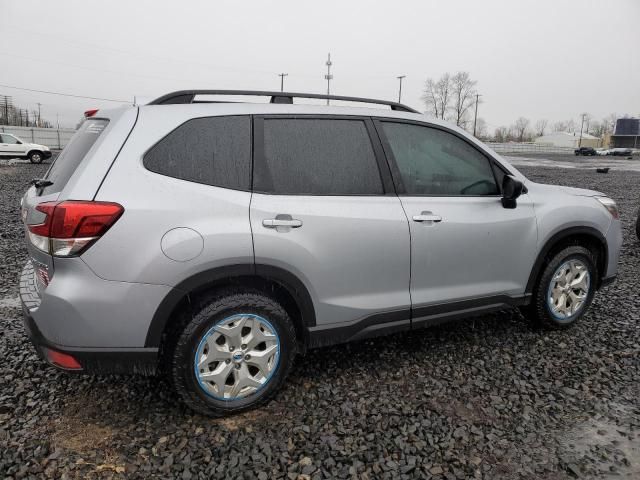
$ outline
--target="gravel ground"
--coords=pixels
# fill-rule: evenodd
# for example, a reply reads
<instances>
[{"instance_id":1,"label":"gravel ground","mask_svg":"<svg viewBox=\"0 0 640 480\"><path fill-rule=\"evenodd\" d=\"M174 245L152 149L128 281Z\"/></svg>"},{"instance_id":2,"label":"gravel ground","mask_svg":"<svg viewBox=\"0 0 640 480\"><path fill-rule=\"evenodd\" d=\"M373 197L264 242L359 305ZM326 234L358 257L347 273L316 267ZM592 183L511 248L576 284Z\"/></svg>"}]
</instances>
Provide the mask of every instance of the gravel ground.
<instances>
[{"instance_id":1,"label":"gravel ground","mask_svg":"<svg viewBox=\"0 0 640 480\"><path fill-rule=\"evenodd\" d=\"M37 358L23 331L17 297L17 278L26 257L17 205L27 180L42 174L47 165L19 164L0 169L0 478L256 478L260 479L381 478L491 479L640 478L640 361L640 300L637 295L640 276L640 246L631 229L637 207L640 173L616 171L603 175L587 170L569 170L534 167L522 169L532 180L598 189L618 199L626 232L618 283L599 292L588 314L576 327L564 332L536 331L514 310L432 329L313 351L299 360L283 391L266 408L218 421L202 417L182 409L162 378L69 376L46 366Z\"/></svg>"}]
</instances>

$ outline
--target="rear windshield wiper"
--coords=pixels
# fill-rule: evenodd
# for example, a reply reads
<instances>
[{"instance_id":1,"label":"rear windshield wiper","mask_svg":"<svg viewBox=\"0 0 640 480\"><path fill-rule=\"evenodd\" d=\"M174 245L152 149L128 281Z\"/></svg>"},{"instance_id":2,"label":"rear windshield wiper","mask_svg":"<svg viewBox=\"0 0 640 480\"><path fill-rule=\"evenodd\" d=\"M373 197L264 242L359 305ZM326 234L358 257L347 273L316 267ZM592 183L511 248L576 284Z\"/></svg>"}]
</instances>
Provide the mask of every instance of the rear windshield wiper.
<instances>
[{"instance_id":1,"label":"rear windshield wiper","mask_svg":"<svg viewBox=\"0 0 640 480\"><path fill-rule=\"evenodd\" d=\"M51 181L46 179L41 179L35 178L37 179L32 179L29 184L34 186L38 189L42 189L49 186L53 185L54 182Z\"/></svg>"}]
</instances>

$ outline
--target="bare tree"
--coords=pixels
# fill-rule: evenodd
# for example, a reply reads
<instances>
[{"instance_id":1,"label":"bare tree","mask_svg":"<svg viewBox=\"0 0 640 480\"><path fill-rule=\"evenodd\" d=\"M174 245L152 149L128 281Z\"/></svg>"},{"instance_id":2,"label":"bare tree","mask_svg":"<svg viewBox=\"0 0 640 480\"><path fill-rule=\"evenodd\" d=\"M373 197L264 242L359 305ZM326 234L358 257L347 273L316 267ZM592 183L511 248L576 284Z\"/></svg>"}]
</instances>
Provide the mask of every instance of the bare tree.
<instances>
[{"instance_id":1,"label":"bare tree","mask_svg":"<svg viewBox=\"0 0 640 480\"><path fill-rule=\"evenodd\" d=\"M553 126L553 131L556 132L566 132L567 130L567 122L565 121L557 121L559 122L555 122Z\"/></svg>"},{"instance_id":2,"label":"bare tree","mask_svg":"<svg viewBox=\"0 0 640 480\"><path fill-rule=\"evenodd\" d=\"M429 78L426 82L422 98L425 103L428 112L432 113L435 118L444 119L449 107L451 99L451 79L450 74L446 73L436 81L436 80Z\"/></svg>"},{"instance_id":3,"label":"bare tree","mask_svg":"<svg viewBox=\"0 0 640 480\"><path fill-rule=\"evenodd\" d=\"M494 140L497 142L501 143L507 141L508 137L508 128L504 126L500 126L495 129L494 136Z\"/></svg>"},{"instance_id":4,"label":"bare tree","mask_svg":"<svg viewBox=\"0 0 640 480\"><path fill-rule=\"evenodd\" d=\"M583 127L584 133L589 134L590 123L591 123L592 118L590 114L588 113L584 113L584 122Z\"/></svg>"},{"instance_id":5,"label":"bare tree","mask_svg":"<svg viewBox=\"0 0 640 480\"><path fill-rule=\"evenodd\" d=\"M611 113L611 114L604 118L603 118L602 122L603 126L603 134L611 134L614 132L615 126L618 116L617 114L613 113Z\"/></svg>"},{"instance_id":6,"label":"bare tree","mask_svg":"<svg viewBox=\"0 0 640 480\"><path fill-rule=\"evenodd\" d=\"M516 121L514 125L514 132L519 142L523 142L530 122L529 119L523 117L519 117Z\"/></svg>"},{"instance_id":7,"label":"bare tree","mask_svg":"<svg viewBox=\"0 0 640 480\"><path fill-rule=\"evenodd\" d=\"M473 103L476 91L475 90L475 86L477 82L472 80L468 72L458 72L452 77L451 82L452 104L453 119L457 126L464 128L467 122L466 115L467 112Z\"/></svg>"},{"instance_id":8,"label":"bare tree","mask_svg":"<svg viewBox=\"0 0 640 480\"><path fill-rule=\"evenodd\" d=\"M536 121L535 130L535 135L539 137L544 135L548 124L548 120L544 119L543 119Z\"/></svg>"},{"instance_id":9,"label":"bare tree","mask_svg":"<svg viewBox=\"0 0 640 480\"><path fill-rule=\"evenodd\" d=\"M425 88L421 99L425 102L427 112L432 113L435 118L439 118L439 104L438 99L436 81L429 77L425 83Z\"/></svg>"},{"instance_id":10,"label":"bare tree","mask_svg":"<svg viewBox=\"0 0 640 480\"><path fill-rule=\"evenodd\" d=\"M478 117L476 123L476 137L480 139L486 139L488 136L488 130L486 121L482 117Z\"/></svg>"}]
</instances>

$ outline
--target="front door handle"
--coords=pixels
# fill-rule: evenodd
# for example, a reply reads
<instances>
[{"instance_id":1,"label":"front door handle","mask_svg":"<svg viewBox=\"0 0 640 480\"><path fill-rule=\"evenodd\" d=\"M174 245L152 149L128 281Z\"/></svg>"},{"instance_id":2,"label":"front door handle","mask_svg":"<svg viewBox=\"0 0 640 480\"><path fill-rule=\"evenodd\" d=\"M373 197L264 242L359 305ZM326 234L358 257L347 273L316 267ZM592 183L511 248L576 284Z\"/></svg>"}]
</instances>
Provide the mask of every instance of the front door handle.
<instances>
[{"instance_id":1,"label":"front door handle","mask_svg":"<svg viewBox=\"0 0 640 480\"><path fill-rule=\"evenodd\" d=\"M419 215L415 215L412 217L413 221L418 222L431 222L438 223L442 221L442 217L438 215L436 215L429 211L424 211Z\"/></svg>"},{"instance_id":2,"label":"front door handle","mask_svg":"<svg viewBox=\"0 0 640 480\"><path fill-rule=\"evenodd\" d=\"M285 214L278 214L275 218L269 219L263 219L262 224L265 228L275 228L277 231L286 230L289 228L300 228L304 223L300 220L291 218L291 215Z\"/></svg>"}]
</instances>

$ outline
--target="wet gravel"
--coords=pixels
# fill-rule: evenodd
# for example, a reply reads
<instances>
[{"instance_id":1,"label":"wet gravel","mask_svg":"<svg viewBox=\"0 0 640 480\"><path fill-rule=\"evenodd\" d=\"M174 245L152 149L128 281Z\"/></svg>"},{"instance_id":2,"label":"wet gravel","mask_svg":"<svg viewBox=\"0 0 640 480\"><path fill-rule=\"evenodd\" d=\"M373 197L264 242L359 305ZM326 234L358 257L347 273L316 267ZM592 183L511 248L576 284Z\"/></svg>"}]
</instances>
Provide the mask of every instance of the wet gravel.
<instances>
[{"instance_id":1,"label":"wet gravel","mask_svg":"<svg viewBox=\"0 0 640 480\"><path fill-rule=\"evenodd\" d=\"M534 180L602 190L619 201L625 232L618 283L599 292L588 315L574 328L562 333L535 330L514 310L432 329L313 351L299 360L284 390L265 408L219 421L198 416L180 406L162 378L69 376L46 366L37 358L23 331L17 299L17 277L26 258L17 204L27 181L42 174L47 165L0 165L0 478L216 478L261 479L382 478L491 479L640 478L640 339L639 320L640 246L631 228L639 202L640 173L612 171L605 176L594 171L526 167L521 169Z\"/></svg>"}]
</instances>

